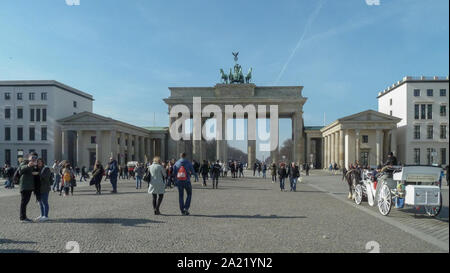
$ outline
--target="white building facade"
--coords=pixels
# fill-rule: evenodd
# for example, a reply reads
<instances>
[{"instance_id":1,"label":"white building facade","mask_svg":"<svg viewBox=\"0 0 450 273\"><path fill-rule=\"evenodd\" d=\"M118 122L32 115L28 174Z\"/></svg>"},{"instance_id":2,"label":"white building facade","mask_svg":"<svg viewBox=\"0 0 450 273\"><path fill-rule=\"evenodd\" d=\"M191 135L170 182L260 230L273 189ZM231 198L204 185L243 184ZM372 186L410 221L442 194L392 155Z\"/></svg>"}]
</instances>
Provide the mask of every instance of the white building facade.
<instances>
[{"instance_id":1,"label":"white building facade","mask_svg":"<svg viewBox=\"0 0 450 273\"><path fill-rule=\"evenodd\" d=\"M448 77L405 77L401 80L378 94L378 111L382 113L400 118L401 120L397 125L397 146L394 151L398 158L399 162L403 164L420 165L429 165L433 164L442 165L447 165L449 161L449 143L448 139L449 135L448 113L449 95L449 78Z\"/></svg>"},{"instance_id":2,"label":"white building facade","mask_svg":"<svg viewBox=\"0 0 450 273\"><path fill-rule=\"evenodd\" d=\"M44 158L47 162L51 162L55 159L59 159L61 152L61 133L60 126L56 120L85 111L92 112L93 106L93 97L89 94L55 81L0 81L0 165L7 163L17 165L18 159L33 151L37 152L39 156Z\"/></svg>"}]
</instances>

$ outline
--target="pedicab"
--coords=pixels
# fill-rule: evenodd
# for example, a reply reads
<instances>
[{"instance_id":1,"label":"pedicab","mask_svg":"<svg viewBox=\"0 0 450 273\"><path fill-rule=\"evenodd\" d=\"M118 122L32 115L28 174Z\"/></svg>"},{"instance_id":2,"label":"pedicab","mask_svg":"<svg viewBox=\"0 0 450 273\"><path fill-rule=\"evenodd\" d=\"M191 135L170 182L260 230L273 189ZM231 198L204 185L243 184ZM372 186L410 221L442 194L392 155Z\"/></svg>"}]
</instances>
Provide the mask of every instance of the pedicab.
<instances>
[{"instance_id":1,"label":"pedicab","mask_svg":"<svg viewBox=\"0 0 450 273\"><path fill-rule=\"evenodd\" d=\"M389 214L393 205L397 208L404 208L405 205L412 206L417 208L424 207L426 214L432 217L438 216L442 208L442 204L441 183L440 179L441 173L441 168L433 166L388 166L383 168L378 174L374 175L372 171L368 170L364 170L361 175L361 182L355 186L355 203L359 205L362 203L363 199L367 199L369 205L373 206L377 205L379 212L385 216Z\"/></svg>"}]
</instances>

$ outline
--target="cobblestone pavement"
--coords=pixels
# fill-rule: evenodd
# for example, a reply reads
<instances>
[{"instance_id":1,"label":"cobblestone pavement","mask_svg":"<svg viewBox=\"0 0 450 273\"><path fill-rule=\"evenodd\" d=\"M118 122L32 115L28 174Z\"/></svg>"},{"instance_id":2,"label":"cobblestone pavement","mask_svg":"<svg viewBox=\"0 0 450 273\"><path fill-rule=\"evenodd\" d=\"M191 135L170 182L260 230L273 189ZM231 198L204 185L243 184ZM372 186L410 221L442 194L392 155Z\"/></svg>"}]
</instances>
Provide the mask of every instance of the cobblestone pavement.
<instances>
[{"instance_id":1,"label":"cobblestone pavement","mask_svg":"<svg viewBox=\"0 0 450 273\"><path fill-rule=\"evenodd\" d=\"M81 252L230 252L234 253L255 252L368 252L367 247L369 242L375 241L381 252L445 252L443 249L372 215L336 198L325 192L307 184L299 184L296 192L281 192L278 183L272 183L267 179L250 177L234 180L227 178L220 180L218 191L211 189L211 184L204 188L198 183L193 183L193 200L191 208L191 216L181 216L178 209L178 192L173 189L166 193L161 209L163 215L157 216L153 215L151 200L145 189L136 190L133 181L119 181L119 195L108 194L111 187L108 181L103 183L104 195L96 196L93 188L84 185L76 188L74 197L61 197L53 192L50 197L50 222L21 224L18 219L19 197L17 193L11 192L6 195L0 195L0 252L69 252L66 248L67 242L76 241ZM29 205L28 216L33 218L39 214L39 209L33 198ZM321 175L313 177L322 180ZM306 183L313 183L306 178ZM324 181L330 177L323 177Z\"/></svg>"}]
</instances>

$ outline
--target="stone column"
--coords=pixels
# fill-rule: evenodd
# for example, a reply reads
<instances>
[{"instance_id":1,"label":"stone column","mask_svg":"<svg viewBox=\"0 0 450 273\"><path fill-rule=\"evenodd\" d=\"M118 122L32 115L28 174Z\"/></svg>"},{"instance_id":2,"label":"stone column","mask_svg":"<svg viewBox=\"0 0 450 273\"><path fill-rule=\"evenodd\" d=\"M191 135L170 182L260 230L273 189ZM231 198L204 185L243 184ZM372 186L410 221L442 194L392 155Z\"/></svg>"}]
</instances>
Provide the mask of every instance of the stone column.
<instances>
[{"instance_id":1,"label":"stone column","mask_svg":"<svg viewBox=\"0 0 450 273\"><path fill-rule=\"evenodd\" d=\"M338 163L341 169L342 168L344 167L345 155L344 146L345 148L345 137L344 130L340 130L339 133L339 161Z\"/></svg>"},{"instance_id":2,"label":"stone column","mask_svg":"<svg viewBox=\"0 0 450 273\"><path fill-rule=\"evenodd\" d=\"M311 155L310 157L311 151L311 138L310 136L306 136L306 163L308 163L309 164L311 160Z\"/></svg>"},{"instance_id":3,"label":"stone column","mask_svg":"<svg viewBox=\"0 0 450 273\"><path fill-rule=\"evenodd\" d=\"M131 134L127 134L127 159L128 161L132 161L132 138ZM126 161L125 165L127 163Z\"/></svg>"},{"instance_id":4,"label":"stone column","mask_svg":"<svg viewBox=\"0 0 450 273\"><path fill-rule=\"evenodd\" d=\"M395 128L391 130L391 151L388 152L393 152L394 156L396 156L398 160L397 147L397 128Z\"/></svg>"},{"instance_id":5,"label":"stone column","mask_svg":"<svg viewBox=\"0 0 450 273\"><path fill-rule=\"evenodd\" d=\"M339 131L334 133L335 139L335 147L334 149L335 155L334 154L335 159L335 163L338 164L339 164L339 148L340 142L339 135L340 137Z\"/></svg>"},{"instance_id":6,"label":"stone column","mask_svg":"<svg viewBox=\"0 0 450 273\"><path fill-rule=\"evenodd\" d=\"M154 141L154 139L150 138L149 141L149 161L152 162L152 161L155 156Z\"/></svg>"},{"instance_id":7,"label":"stone column","mask_svg":"<svg viewBox=\"0 0 450 273\"><path fill-rule=\"evenodd\" d=\"M111 144L111 156L113 159L117 159L117 134L116 130L111 130L111 136L110 140Z\"/></svg>"},{"instance_id":8,"label":"stone column","mask_svg":"<svg viewBox=\"0 0 450 273\"><path fill-rule=\"evenodd\" d=\"M382 131L378 129L376 131L376 165L380 165L382 161Z\"/></svg>"},{"instance_id":9,"label":"stone column","mask_svg":"<svg viewBox=\"0 0 450 273\"><path fill-rule=\"evenodd\" d=\"M357 160L359 164L360 158L360 131L361 130L357 129L355 131L355 140L356 144L355 142L356 147L355 152L355 156L356 162Z\"/></svg>"},{"instance_id":10,"label":"stone column","mask_svg":"<svg viewBox=\"0 0 450 273\"><path fill-rule=\"evenodd\" d=\"M84 150L82 137L83 135L83 131L81 130L77 130L77 166L81 169L83 162L83 154Z\"/></svg>"},{"instance_id":11,"label":"stone column","mask_svg":"<svg viewBox=\"0 0 450 273\"><path fill-rule=\"evenodd\" d=\"M201 126L200 128L193 128L192 133L192 159L198 161L199 163L202 157L201 153L202 153L202 130Z\"/></svg>"},{"instance_id":12,"label":"stone column","mask_svg":"<svg viewBox=\"0 0 450 273\"><path fill-rule=\"evenodd\" d=\"M326 137L324 137L326 136L322 137L322 160L321 164L322 170L326 165L326 159L327 161L326 154Z\"/></svg>"},{"instance_id":13,"label":"stone column","mask_svg":"<svg viewBox=\"0 0 450 273\"><path fill-rule=\"evenodd\" d=\"M330 138L331 142L330 147L330 163L333 164L334 164L335 160L335 151L334 153L335 145L335 136L333 132L331 135L330 133Z\"/></svg>"},{"instance_id":14,"label":"stone column","mask_svg":"<svg viewBox=\"0 0 450 273\"><path fill-rule=\"evenodd\" d=\"M100 130L96 130L96 160L97 160L103 165L105 164L104 159L102 155L102 131Z\"/></svg>"},{"instance_id":15,"label":"stone column","mask_svg":"<svg viewBox=\"0 0 450 273\"><path fill-rule=\"evenodd\" d=\"M140 162L141 162L139 155L139 137L136 135L133 136L134 140L134 149L135 161Z\"/></svg>"},{"instance_id":16,"label":"stone column","mask_svg":"<svg viewBox=\"0 0 450 273\"><path fill-rule=\"evenodd\" d=\"M226 134L227 120L224 114L222 116L222 140L218 140L216 144L217 145L217 149L216 154L217 160L220 160L224 162L227 161L228 157L227 141L226 139L227 135Z\"/></svg>"},{"instance_id":17,"label":"stone column","mask_svg":"<svg viewBox=\"0 0 450 273\"><path fill-rule=\"evenodd\" d=\"M65 129L63 129L62 132L62 152L62 160L68 160L69 158L69 131ZM25 152L24 150L24 154L25 156Z\"/></svg>"},{"instance_id":18,"label":"stone column","mask_svg":"<svg viewBox=\"0 0 450 273\"><path fill-rule=\"evenodd\" d=\"M348 168L349 164L350 157L349 154L349 137L349 131L348 129L344 131L345 138L345 142L344 147L345 145L344 158L345 158L344 162L345 167Z\"/></svg>"},{"instance_id":19,"label":"stone column","mask_svg":"<svg viewBox=\"0 0 450 273\"><path fill-rule=\"evenodd\" d=\"M250 130L249 126L247 126L247 145L248 159L248 163L247 168L249 169L253 169L253 166L256 161L256 139L254 140L250 140L248 137L253 134ZM254 135L256 136L256 132ZM256 131L256 128L255 129Z\"/></svg>"},{"instance_id":20,"label":"stone column","mask_svg":"<svg viewBox=\"0 0 450 273\"><path fill-rule=\"evenodd\" d=\"M160 141L160 154L161 160L167 160L166 157L166 142L165 138L161 138Z\"/></svg>"},{"instance_id":21,"label":"stone column","mask_svg":"<svg viewBox=\"0 0 450 273\"><path fill-rule=\"evenodd\" d=\"M294 113L292 118L293 120L294 145L294 162L295 162L301 165L304 163L304 144L303 131L303 127L302 112L300 111Z\"/></svg>"},{"instance_id":22,"label":"stone column","mask_svg":"<svg viewBox=\"0 0 450 273\"><path fill-rule=\"evenodd\" d=\"M139 137L139 153L141 161L142 162L146 161L145 160L145 152L144 141L144 137L140 136Z\"/></svg>"},{"instance_id":23,"label":"stone column","mask_svg":"<svg viewBox=\"0 0 450 273\"><path fill-rule=\"evenodd\" d=\"M125 143L125 134L122 132L119 133L120 140L119 149L120 166L121 165L127 164L125 162L125 153L124 149Z\"/></svg>"}]
</instances>

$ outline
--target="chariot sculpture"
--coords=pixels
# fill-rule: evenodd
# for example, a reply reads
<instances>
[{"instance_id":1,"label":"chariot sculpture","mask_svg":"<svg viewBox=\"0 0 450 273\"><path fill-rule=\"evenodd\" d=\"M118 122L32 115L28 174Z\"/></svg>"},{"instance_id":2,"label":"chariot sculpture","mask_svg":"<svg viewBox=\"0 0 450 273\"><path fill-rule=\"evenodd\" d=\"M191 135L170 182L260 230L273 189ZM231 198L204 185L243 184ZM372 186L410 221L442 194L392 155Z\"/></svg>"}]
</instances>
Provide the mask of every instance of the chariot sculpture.
<instances>
[{"instance_id":1,"label":"chariot sculpture","mask_svg":"<svg viewBox=\"0 0 450 273\"><path fill-rule=\"evenodd\" d=\"M223 69L220 69L222 83L227 84L233 84L238 83L236 84L250 83L250 82L252 78L252 68L250 68L246 76L244 76L242 68L237 62L238 60L238 56L239 52L232 52L232 53L234 57L235 64L234 69L229 68L231 69L228 75L225 73Z\"/></svg>"}]
</instances>

